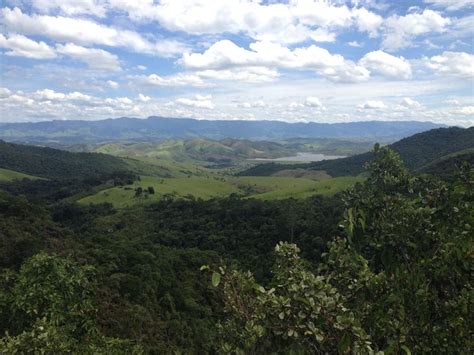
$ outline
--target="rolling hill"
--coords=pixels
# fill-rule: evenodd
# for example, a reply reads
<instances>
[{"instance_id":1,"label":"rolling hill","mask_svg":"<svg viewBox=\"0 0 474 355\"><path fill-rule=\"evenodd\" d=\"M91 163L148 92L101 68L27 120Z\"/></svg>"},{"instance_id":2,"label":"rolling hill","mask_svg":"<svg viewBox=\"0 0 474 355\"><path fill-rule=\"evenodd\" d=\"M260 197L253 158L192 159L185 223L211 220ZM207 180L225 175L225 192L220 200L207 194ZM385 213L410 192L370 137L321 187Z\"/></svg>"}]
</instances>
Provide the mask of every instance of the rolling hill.
<instances>
[{"instance_id":1,"label":"rolling hill","mask_svg":"<svg viewBox=\"0 0 474 355\"><path fill-rule=\"evenodd\" d=\"M389 146L399 154L408 168L415 171L420 170L429 165L446 157L465 150L474 148L474 127L465 129L456 127L435 129L408 137L394 143ZM345 158L333 160L328 160L306 164L289 165L272 163L266 164L261 164L237 174L243 176L269 176L283 170L299 169L316 170L321 170L326 172L332 176L358 175L364 171L364 164L372 159L372 152L365 153ZM467 155L472 154L467 151ZM432 171L437 172L432 167Z\"/></svg>"},{"instance_id":2,"label":"rolling hill","mask_svg":"<svg viewBox=\"0 0 474 355\"><path fill-rule=\"evenodd\" d=\"M185 139L200 138L219 139L232 138L258 140L278 140L296 137L309 138L361 138L383 140L395 140L441 126L430 122L402 121L378 121L339 123L330 124L326 123L290 123L278 121L206 120L168 118L160 117L150 117L147 119L123 118L94 121L54 121L31 123L10 123L0 124L0 139L12 142L62 144L71 144L124 141L152 141L170 139Z\"/></svg>"},{"instance_id":3,"label":"rolling hill","mask_svg":"<svg viewBox=\"0 0 474 355\"><path fill-rule=\"evenodd\" d=\"M87 178L102 175L111 174L118 171L129 170L129 166L126 162L119 158L104 154L90 153L73 153L56 149L16 144L0 141L0 168L11 170L20 173L32 175L44 178L62 179L81 178Z\"/></svg>"}]
</instances>

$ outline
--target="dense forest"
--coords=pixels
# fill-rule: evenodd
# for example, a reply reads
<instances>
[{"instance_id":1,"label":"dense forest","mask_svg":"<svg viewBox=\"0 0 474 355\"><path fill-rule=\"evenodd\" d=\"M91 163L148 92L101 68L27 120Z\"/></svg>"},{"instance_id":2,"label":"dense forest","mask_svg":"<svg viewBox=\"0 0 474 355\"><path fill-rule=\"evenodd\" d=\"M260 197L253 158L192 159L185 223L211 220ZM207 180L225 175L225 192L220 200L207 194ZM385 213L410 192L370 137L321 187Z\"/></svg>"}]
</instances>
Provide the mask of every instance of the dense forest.
<instances>
[{"instance_id":1,"label":"dense forest","mask_svg":"<svg viewBox=\"0 0 474 355\"><path fill-rule=\"evenodd\" d=\"M472 348L472 279L474 178L472 168L466 163L457 162L455 171L448 180L411 173L393 150L376 146L365 180L342 194L298 200L259 201L235 196L204 201L197 199L171 199L118 210L107 204L82 205L54 193L46 193L50 185L28 190L19 182L5 184L0 192L0 332L0 353L250 353L376 353L469 353Z\"/></svg>"}]
</instances>

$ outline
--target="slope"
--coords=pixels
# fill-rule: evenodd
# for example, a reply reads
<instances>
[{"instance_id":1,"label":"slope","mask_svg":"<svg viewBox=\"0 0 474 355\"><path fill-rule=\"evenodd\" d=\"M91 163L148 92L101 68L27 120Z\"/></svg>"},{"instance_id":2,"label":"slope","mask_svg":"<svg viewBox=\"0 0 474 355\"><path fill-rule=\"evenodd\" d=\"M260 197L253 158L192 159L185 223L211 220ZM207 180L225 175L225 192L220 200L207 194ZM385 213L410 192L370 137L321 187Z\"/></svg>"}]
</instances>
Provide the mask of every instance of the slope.
<instances>
[{"instance_id":1,"label":"slope","mask_svg":"<svg viewBox=\"0 0 474 355\"><path fill-rule=\"evenodd\" d=\"M399 154L408 168L415 171L445 156L468 149L474 148L474 127L465 129L456 127L435 129L408 137L389 145L394 150ZM307 164L288 165L271 163L272 164L261 164L240 173L241 176L266 176L274 174L282 170L297 169L322 170L333 176L358 175L364 171L364 164L372 159L372 152L365 153L345 158L333 160L329 160Z\"/></svg>"},{"instance_id":2,"label":"slope","mask_svg":"<svg viewBox=\"0 0 474 355\"><path fill-rule=\"evenodd\" d=\"M23 173L45 178L63 179L72 178L86 178L101 175L110 174L119 171L129 170L127 163L119 158L103 154L89 153L73 153L56 149L7 143L0 140L0 168L8 169Z\"/></svg>"}]
</instances>

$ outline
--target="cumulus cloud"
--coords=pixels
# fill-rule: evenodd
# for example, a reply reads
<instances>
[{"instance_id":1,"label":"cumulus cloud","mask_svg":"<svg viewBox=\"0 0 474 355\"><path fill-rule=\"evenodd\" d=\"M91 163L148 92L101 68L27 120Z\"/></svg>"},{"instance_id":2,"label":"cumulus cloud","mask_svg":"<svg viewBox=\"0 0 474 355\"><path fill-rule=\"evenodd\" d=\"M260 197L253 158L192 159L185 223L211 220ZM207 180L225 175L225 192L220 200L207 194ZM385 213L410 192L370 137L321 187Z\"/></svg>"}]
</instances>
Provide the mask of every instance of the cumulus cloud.
<instances>
[{"instance_id":1,"label":"cumulus cloud","mask_svg":"<svg viewBox=\"0 0 474 355\"><path fill-rule=\"evenodd\" d=\"M278 68L313 70L323 77L333 81L363 81L368 79L369 73L367 69L351 61L347 60L342 56L337 54L332 54L325 49L312 45L308 47L304 47L296 48L292 50L279 44L268 42L257 42L250 44L250 50L238 46L230 40L222 40L215 43L202 53L185 53L180 61L184 66L193 69L225 69L233 67L237 67L260 66Z\"/></svg>"},{"instance_id":2,"label":"cumulus cloud","mask_svg":"<svg viewBox=\"0 0 474 355\"><path fill-rule=\"evenodd\" d=\"M197 74L192 74L178 73L178 74L167 76L162 76L155 74L145 75L141 75L129 76L128 78L136 83L153 86L192 86L201 87L206 85L201 78Z\"/></svg>"},{"instance_id":3,"label":"cumulus cloud","mask_svg":"<svg viewBox=\"0 0 474 355\"><path fill-rule=\"evenodd\" d=\"M58 11L62 14L69 16L88 14L93 15L99 17L104 17L107 11L106 2L98 0L31 0L31 4L34 9L42 13L50 13Z\"/></svg>"},{"instance_id":4,"label":"cumulus cloud","mask_svg":"<svg viewBox=\"0 0 474 355\"><path fill-rule=\"evenodd\" d=\"M404 97L400 103L401 106L404 107L412 109L417 109L422 107L422 106L419 102L408 97Z\"/></svg>"},{"instance_id":5,"label":"cumulus cloud","mask_svg":"<svg viewBox=\"0 0 474 355\"><path fill-rule=\"evenodd\" d=\"M40 101L79 101L88 102L92 100L92 97L77 91L66 94L49 89L44 89L42 90L38 90L33 94L33 98Z\"/></svg>"},{"instance_id":6,"label":"cumulus cloud","mask_svg":"<svg viewBox=\"0 0 474 355\"><path fill-rule=\"evenodd\" d=\"M465 106L460 108L452 110L452 113L459 115L474 116L474 106Z\"/></svg>"},{"instance_id":7,"label":"cumulus cloud","mask_svg":"<svg viewBox=\"0 0 474 355\"><path fill-rule=\"evenodd\" d=\"M385 20L384 25L384 37L382 43L383 48L390 51L395 51L401 48L412 46L412 39L418 36L430 33L441 33L446 31L446 27L451 24L451 20L432 10L426 9L420 13L410 13L404 16L393 15Z\"/></svg>"},{"instance_id":8,"label":"cumulus cloud","mask_svg":"<svg viewBox=\"0 0 474 355\"><path fill-rule=\"evenodd\" d=\"M387 108L383 101L373 100L369 100L364 103L357 106L358 109L364 110L383 109Z\"/></svg>"},{"instance_id":9,"label":"cumulus cloud","mask_svg":"<svg viewBox=\"0 0 474 355\"><path fill-rule=\"evenodd\" d=\"M445 75L456 76L463 78L474 78L474 55L469 53L461 52L456 52L446 51L442 53L442 54L425 59L426 66L431 69L435 72L439 74Z\"/></svg>"},{"instance_id":10,"label":"cumulus cloud","mask_svg":"<svg viewBox=\"0 0 474 355\"><path fill-rule=\"evenodd\" d=\"M357 47L362 47L362 44L360 42L356 41L351 41L347 43L349 46L359 48Z\"/></svg>"},{"instance_id":11,"label":"cumulus cloud","mask_svg":"<svg viewBox=\"0 0 474 355\"><path fill-rule=\"evenodd\" d=\"M147 102L151 100L151 97L144 95L140 93L138 96L138 100L142 102Z\"/></svg>"},{"instance_id":12,"label":"cumulus cloud","mask_svg":"<svg viewBox=\"0 0 474 355\"><path fill-rule=\"evenodd\" d=\"M262 100L256 100L258 101L248 102L242 102L237 104L237 107L248 108L262 108L267 106L265 102Z\"/></svg>"},{"instance_id":13,"label":"cumulus cloud","mask_svg":"<svg viewBox=\"0 0 474 355\"><path fill-rule=\"evenodd\" d=\"M397 57L384 52L380 50L367 53L363 58L358 62L372 72L389 77L401 79L407 79L411 78L412 74L411 67L410 63L402 57Z\"/></svg>"},{"instance_id":14,"label":"cumulus cloud","mask_svg":"<svg viewBox=\"0 0 474 355\"><path fill-rule=\"evenodd\" d=\"M0 9L0 21L5 28L10 31L26 35L41 35L57 41L70 42L80 45L103 45L113 47L121 47L135 52L163 56L173 56L183 52L186 48L182 43L171 40L162 40L153 42L145 38L140 34L133 31L120 29L96 23L91 20L59 16L39 15L29 15L24 13L18 8L11 9L7 8Z\"/></svg>"},{"instance_id":15,"label":"cumulus cloud","mask_svg":"<svg viewBox=\"0 0 474 355\"><path fill-rule=\"evenodd\" d=\"M7 36L0 34L0 48L4 48L8 50L4 55L23 57L35 59L49 59L54 58L57 56L53 48L44 42L37 42L26 37L22 35L14 34Z\"/></svg>"},{"instance_id":16,"label":"cumulus cloud","mask_svg":"<svg viewBox=\"0 0 474 355\"><path fill-rule=\"evenodd\" d=\"M115 89L119 88L120 85L117 82L112 80L109 80L105 83L107 83L107 85L113 89Z\"/></svg>"},{"instance_id":17,"label":"cumulus cloud","mask_svg":"<svg viewBox=\"0 0 474 355\"><path fill-rule=\"evenodd\" d=\"M0 87L0 98L4 98L10 96L11 92L8 88Z\"/></svg>"},{"instance_id":18,"label":"cumulus cloud","mask_svg":"<svg viewBox=\"0 0 474 355\"><path fill-rule=\"evenodd\" d=\"M91 48L87 48L73 44L74 43L68 43L65 45L57 45L56 48L57 53L65 55L86 63L90 68L106 70L111 71L120 71L121 69L119 62L119 60L117 56L106 51L101 49Z\"/></svg>"},{"instance_id":19,"label":"cumulus cloud","mask_svg":"<svg viewBox=\"0 0 474 355\"><path fill-rule=\"evenodd\" d=\"M240 0L217 1L211 0L183 0L179 1L165 0L155 3L151 1L141 2L135 2L123 0L108 0L108 9L124 13L133 21L141 23L153 21L157 21L162 26L171 31L181 31L195 35L229 33L244 33L251 38L282 43L296 43L311 39L315 41L334 41L336 34L332 31L342 28L356 27L359 31L366 32L373 36L383 20L380 16L364 8L320 0L293 0L283 3Z\"/></svg>"},{"instance_id":20,"label":"cumulus cloud","mask_svg":"<svg viewBox=\"0 0 474 355\"><path fill-rule=\"evenodd\" d=\"M7 37L0 34L0 48L7 48L5 55L10 56L16 56L40 60L57 58L58 54L70 57L85 63L91 68L112 71L117 71L121 70L118 57L102 49L91 48L87 48L70 43L63 45L59 44L54 47L50 46L44 42L37 42L25 36L16 34L12 34Z\"/></svg>"},{"instance_id":21,"label":"cumulus cloud","mask_svg":"<svg viewBox=\"0 0 474 355\"><path fill-rule=\"evenodd\" d=\"M425 3L436 6L437 7L444 8L448 11L456 11L468 7L466 8L474 7L474 1L472 0L424 0Z\"/></svg>"},{"instance_id":22,"label":"cumulus cloud","mask_svg":"<svg viewBox=\"0 0 474 355\"><path fill-rule=\"evenodd\" d=\"M207 109L211 110L215 108L215 106L212 101L212 96L210 95L202 96L204 95L196 95L193 99L187 98L180 98L176 99L173 103L175 104L202 109Z\"/></svg>"},{"instance_id":23,"label":"cumulus cloud","mask_svg":"<svg viewBox=\"0 0 474 355\"><path fill-rule=\"evenodd\" d=\"M309 107L313 107L320 108L320 109L325 108L319 99L320 98L314 97L307 97L305 100L304 105Z\"/></svg>"}]
</instances>

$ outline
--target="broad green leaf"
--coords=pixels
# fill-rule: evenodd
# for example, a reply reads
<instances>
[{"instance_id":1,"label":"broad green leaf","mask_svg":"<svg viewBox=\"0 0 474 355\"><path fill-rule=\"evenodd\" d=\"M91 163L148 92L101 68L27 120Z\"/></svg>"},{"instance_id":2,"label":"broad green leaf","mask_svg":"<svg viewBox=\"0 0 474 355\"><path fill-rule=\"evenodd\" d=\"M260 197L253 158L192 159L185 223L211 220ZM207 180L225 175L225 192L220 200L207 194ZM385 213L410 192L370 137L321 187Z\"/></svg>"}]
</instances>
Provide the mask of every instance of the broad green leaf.
<instances>
[{"instance_id":1,"label":"broad green leaf","mask_svg":"<svg viewBox=\"0 0 474 355\"><path fill-rule=\"evenodd\" d=\"M212 275L212 284L215 288L216 287L220 284L221 276L219 273L215 272Z\"/></svg>"}]
</instances>

